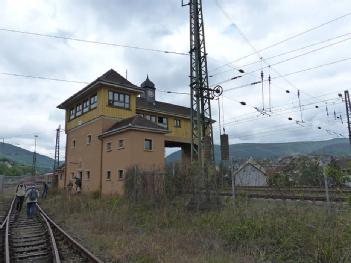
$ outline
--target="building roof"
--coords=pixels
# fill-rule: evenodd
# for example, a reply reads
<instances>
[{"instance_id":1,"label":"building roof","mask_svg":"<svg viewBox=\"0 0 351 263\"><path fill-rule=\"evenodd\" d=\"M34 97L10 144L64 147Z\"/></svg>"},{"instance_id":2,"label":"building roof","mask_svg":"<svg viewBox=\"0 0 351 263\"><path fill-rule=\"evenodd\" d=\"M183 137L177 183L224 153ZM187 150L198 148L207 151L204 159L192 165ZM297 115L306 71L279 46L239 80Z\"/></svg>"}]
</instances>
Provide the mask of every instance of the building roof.
<instances>
[{"instance_id":1,"label":"building roof","mask_svg":"<svg viewBox=\"0 0 351 263\"><path fill-rule=\"evenodd\" d=\"M77 101L83 95L85 95L85 93L90 91L102 84L107 85L120 87L125 88L131 91L138 92L136 93L141 93L142 91L140 88L129 81L114 70L112 69L111 69L105 73L92 82L82 89L70 97L58 106L56 107L60 109L64 109L68 106L73 102Z\"/></svg>"},{"instance_id":2,"label":"building roof","mask_svg":"<svg viewBox=\"0 0 351 263\"><path fill-rule=\"evenodd\" d=\"M265 175L267 175L267 173L264 167L259 164L255 161L254 161L252 157L251 157L239 167L237 171L235 171L234 175L238 174L241 170L248 166L252 166L261 172Z\"/></svg>"},{"instance_id":3,"label":"building roof","mask_svg":"<svg viewBox=\"0 0 351 263\"><path fill-rule=\"evenodd\" d=\"M143 130L151 132L160 133L168 133L168 130L165 128L160 126L153 122L146 119L139 115L135 115L135 116L125 119L122 120L117 122L113 125L105 132L100 136L102 137L106 137L127 130L131 129L134 130Z\"/></svg>"},{"instance_id":4,"label":"building roof","mask_svg":"<svg viewBox=\"0 0 351 263\"><path fill-rule=\"evenodd\" d=\"M141 88L147 88L145 87L150 88L156 89L155 88L155 84L150 80L148 74L146 80L142 83L141 84Z\"/></svg>"},{"instance_id":5,"label":"building roof","mask_svg":"<svg viewBox=\"0 0 351 263\"><path fill-rule=\"evenodd\" d=\"M137 97L137 101L136 108L142 110L151 111L173 115L179 115L186 118L190 118L191 114L191 109L187 107L177 105L158 101L152 102L148 102L145 98Z\"/></svg>"}]
</instances>

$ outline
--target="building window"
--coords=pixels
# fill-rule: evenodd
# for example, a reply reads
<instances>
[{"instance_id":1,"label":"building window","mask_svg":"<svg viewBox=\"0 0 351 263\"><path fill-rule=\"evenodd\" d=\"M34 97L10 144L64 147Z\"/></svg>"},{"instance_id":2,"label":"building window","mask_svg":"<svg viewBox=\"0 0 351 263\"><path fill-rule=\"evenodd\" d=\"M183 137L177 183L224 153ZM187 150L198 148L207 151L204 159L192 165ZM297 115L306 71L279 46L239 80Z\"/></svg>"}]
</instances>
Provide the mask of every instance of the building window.
<instances>
[{"instance_id":1,"label":"building window","mask_svg":"<svg viewBox=\"0 0 351 263\"><path fill-rule=\"evenodd\" d=\"M111 142L108 142L106 145L106 151L108 151L108 152L112 150L112 146Z\"/></svg>"},{"instance_id":2,"label":"building window","mask_svg":"<svg viewBox=\"0 0 351 263\"><path fill-rule=\"evenodd\" d=\"M97 107L97 95L96 94L94 95L90 98L90 109L93 109Z\"/></svg>"},{"instance_id":3,"label":"building window","mask_svg":"<svg viewBox=\"0 0 351 263\"><path fill-rule=\"evenodd\" d=\"M69 110L69 118L70 120L74 119L75 115L75 109L73 108Z\"/></svg>"},{"instance_id":4,"label":"building window","mask_svg":"<svg viewBox=\"0 0 351 263\"><path fill-rule=\"evenodd\" d=\"M73 140L72 143L73 148L76 148L76 140Z\"/></svg>"},{"instance_id":5,"label":"building window","mask_svg":"<svg viewBox=\"0 0 351 263\"><path fill-rule=\"evenodd\" d=\"M167 119L166 117L158 117L158 123L161 127L168 128Z\"/></svg>"},{"instance_id":6,"label":"building window","mask_svg":"<svg viewBox=\"0 0 351 263\"><path fill-rule=\"evenodd\" d=\"M152 140L150 139L145 139L144 142L144 150L151 151L153 147L152 142Z\"/></svg>"},{"instance_id":7,"label":"building window","mask_svg":"<svg viewBox=\"0 0 351 263\"><path fill-rule=\"evenodd\" d=\"M90 101L89 99L85 100L83 102L83 113L85 113L89 111Z\"/></svg>"},{"instance_id":8,"label":"building window","mask_svg":"<svg viewBox=\"0 0 351 263\"><path fill-rule=\"evenodd\" d=\"M76 116L80 116L82 113L82 104L78 104L76 107Z\"/></svg>"},{"instance_id":9,"label":"building window","mask_svg":"<svg viewBox=\"0 0 351 263\"><path fill-rule=\"evenodd\" d=\"M108 104L111 106L123 108L128 109L130 108L130 95L121 93L109 91L108 96Z\"/></svg>"},{"instance_id":10,"label":"building window","mask_svg":"<svg viewBox=\"0 0 351 263\"><path fill-rule=\"evenodd\" d=\"M152 115L145 115L145 117L146 119L151 121L155 123L156 123L156 116Z\"/></svg>"},{"instance_id":11,"label":"building window","mask_svg":"<svg viewBox=\"0 0 351 263\"><path fill-rule=\"evenodd\" d=\"M91 144L92 139L92 135L88 135L86 139L86 144L89 144L87 145Z\"/></svg>"},{"instance_id":12,"label":"building window","mask_svg":"<svg viewBox=\"0 0 351 263\"><path fill-rule=\"evenodd\" d=\"M174 122L174 127L180 128L181 127L181 123L180 119L175 119Z\"/></svg>"},{"instance_id":13,"label":"building window","mask_svg":"<svg viewBox=\"0 0 351 263\"><path fill-rule=\"evenodd\" d=\"M118 180L124 180L124 170L118 170Z\"/></svg>"},{"instance_id":14,"label":"building window","mask_svg":"<svg viewBox=\"0 0 351 263\"><path fill-rule=\"evenodd\" d=\"M72 178L73 180L75 176L74 172L73 171L71 174Z\"/></svg>"},{"instance_id":15,"label":"building window","mask_svg":"<svg viewBox=\"0 0 351 263\"><path fill-rule=\"evenodd\" d=\"M86 180L89 180L90 178L90 171L86 171Z\"/></svg>"},{"instance_id":16,"label":"building window","mask_svg":"<svg viewBox=\"0 0 351 263\"><path fill-rule=\"evenodd\" d=\"M124 147L124 140L118 140L118 149L123 149Z\"/></svg>"},{"instance_id":17,"label":"building window","mask_svg":"<svg viewBox=\"0 0 351 263\"><path fill-rule=\"evenodd\" d=\"M107 171L106 180L111 180L111 171Z\"/></svg>"}]
</instances>

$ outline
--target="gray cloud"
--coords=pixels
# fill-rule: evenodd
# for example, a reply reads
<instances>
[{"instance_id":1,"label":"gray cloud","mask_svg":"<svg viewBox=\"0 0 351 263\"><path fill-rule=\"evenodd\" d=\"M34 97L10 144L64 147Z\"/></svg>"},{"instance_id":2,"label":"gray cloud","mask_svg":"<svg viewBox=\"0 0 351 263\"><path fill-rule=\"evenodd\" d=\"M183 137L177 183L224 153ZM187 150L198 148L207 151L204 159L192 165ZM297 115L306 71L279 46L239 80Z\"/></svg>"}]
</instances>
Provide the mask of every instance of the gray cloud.
<instances>
[{"instance_id":1,"label":"gray cloud","mask_svg":"<svg viewBox=\"0 0 351 263\"><path fill-rule=\"evenodd\" d=\"M34 3L17 0L4 0L0 13L0 27L4 27L92 40L187 52L189 48L188 37L188 8L181 8L179 0L164 1L158 0L105 1L91 0L67 1L39 0ZM223 99L225 127L230 136L231 142L266 142L332 138L329 134L316 128L320 126L346 134L346 125L325 114L324 104L320 100L327 99L330 113L334 111L344 114L344 106L337 98L337 93L348 89L350 61L327 67L287 77L292 86L285 79L275 79L272 83L272 101L274 109L271 117L263 119L253 107L262 107L261 87L258 85L223 93L227 97ZM0 32L1 42L0 71L85 81L92 81L109 69L114 68L124 75L127 68L129 80L139 85L148 74L159 90L188 91L189 79L189 62L187 57L82 43L71 41ZM228 21L214 1L203 1L207 40L208 63L213 75L215 67L249 54L253 51L239 33L238 28L245 34L252 44L258 49L341 15L349 9L349 1L314 0L310 1L294 0L266 0L244 1L218 0L230 17ZM55 108L58 104L85 85L20 78L0 75L0 116L1 126L0 136L25 148L32 149L33 134L40 135L38 150L42 153L52 155L54 147L55 130L64 120L64 112ZM351 18L348 17L320 29L235 63L239 67L249 62L257 61L260 55L267 57L347 32L351 25ZM349 56L350 42L344 43L273 67L282 74L325 63ZM301 90L302 105L314 102L320 106L319 110L305 105L303 115L307 127L300 127L294 121L301 118L298 109L282 111L287 108L297 106L297 89ZM157 92L157 99L188 106L190 97L183 95L173 95ZM259 80L259 71L223 85L224 90ZM236 76L237 71L233 71L210 78L211 84ZM259 63L243 68L248 72L262 67ZM217 101L212 104L213 117L218 120ZM218 144L218 122L214 125L215 140ZM268 105L268 86L265 85L265 104ZM298 53L268 61L273 63ZM236 101L245 101L248 105L243 107ZM289 123L287 117L291 117L295 120ZM271 76L278 75L271 69ZM286 88L290 90L290 94L285 93ZM270 73L265 69L265 77ZM217 71L229 69L225 67Z\"/></svg>"}]
</instances>

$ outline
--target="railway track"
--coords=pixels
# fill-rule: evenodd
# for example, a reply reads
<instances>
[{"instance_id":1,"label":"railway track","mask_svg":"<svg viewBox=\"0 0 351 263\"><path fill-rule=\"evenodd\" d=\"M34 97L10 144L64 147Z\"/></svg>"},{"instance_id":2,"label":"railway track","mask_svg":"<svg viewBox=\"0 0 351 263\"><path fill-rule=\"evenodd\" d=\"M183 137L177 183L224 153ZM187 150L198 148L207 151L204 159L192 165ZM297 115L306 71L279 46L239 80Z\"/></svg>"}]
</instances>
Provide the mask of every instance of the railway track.
<instances>
[{"instance_id":1,"label":"railway track","mask_svg":"<svg viewBox=\"0 0 351 263\"><path fill-rule=\"evenodd\" d=\"M275 199L290 200L313 201L326 201L325 190L324 188L308 187L284 188L260 187L241 187L236 187L236 193L239 195L246 196L247 198L266 199ZM350 198L351 194L350 187L345 189L329 189L330 200L334 202L347 202ZM232 195L231 191L223 191L218 194L225 196L230 196Z\"/></svg>"},{"instance_id":2,"label":"railway track","mask_svg":"<svg viewBox=\"0 0 351 263\"><path fill-rule=\"evenodd\" d=\"M9 263L28 263L32 262L39 263L64 263L68 262L73 263L83 262L100 263L102 262L90 252L75 240L61 228L37 205L37 214L28 220L23 210L20 214L14 208L14 201L12 201L8 214L5 220L7 224L3 227L4 237L4 257L0 262Z\"/></svg>"},{"instance_id":3,"label":"railway track","mask_svg":"<svg viewBox=\"0 0 351 263\"><path fill-rule=\"evenodd\" d=\"M323 202L327 201L325 196L302 195L304 196L299 195L287 194L279 194L259 193L240 193L242 194L248 198L263 199L273 199L290 200L311 201L316 201ZM347 202L349 198L345 197L337 196L331 199L332 202ZM225 196L230 196L233 194L230 192L222 192L218 195Z\"/></svg>"}]
</instances>

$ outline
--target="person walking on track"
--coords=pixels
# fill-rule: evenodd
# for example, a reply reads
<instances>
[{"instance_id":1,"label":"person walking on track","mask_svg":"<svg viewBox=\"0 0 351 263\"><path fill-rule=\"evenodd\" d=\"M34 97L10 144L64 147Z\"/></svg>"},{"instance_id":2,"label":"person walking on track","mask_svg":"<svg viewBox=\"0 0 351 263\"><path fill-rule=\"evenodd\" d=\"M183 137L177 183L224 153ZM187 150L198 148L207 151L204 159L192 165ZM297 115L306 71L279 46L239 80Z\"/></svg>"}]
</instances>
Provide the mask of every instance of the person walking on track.
<instances>
[{"instance_id":1,"label":"person walking on track","mask_svg":"<svg viewBox=\"0 0 351 263\"><path fill-rule=\"evenodd\" d=\"M32 218L33 216L36 212L36 205L38 201L39 193L40 192L36 189L35 185L32 185L27 191L25 196L27 207L27 218Z\"/></svg>"},{"instance_id":2,"label":"person walking on track","mask_svg":"<svg viewBox=\"0 0 351 263\"><path fill-rule=\"evenodd\" d=\"M25 184L21 182L21 183L17 185L16 192L16 197L15 202L16 206L16 210L19 212L21 211L24 200L24 199L26 192L26 188Z\"/></svg>"}]
</instances>

